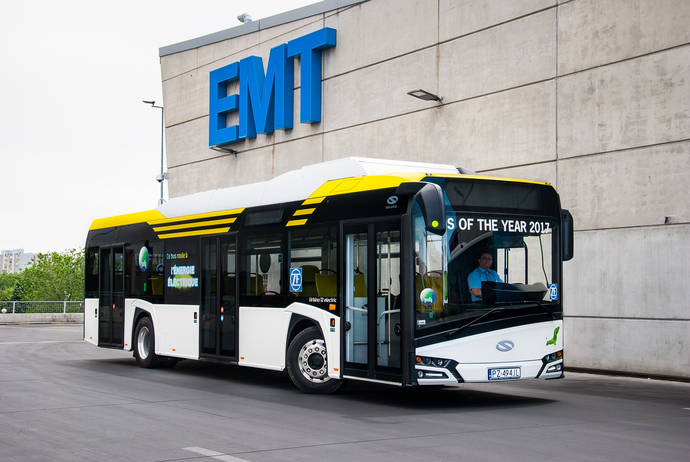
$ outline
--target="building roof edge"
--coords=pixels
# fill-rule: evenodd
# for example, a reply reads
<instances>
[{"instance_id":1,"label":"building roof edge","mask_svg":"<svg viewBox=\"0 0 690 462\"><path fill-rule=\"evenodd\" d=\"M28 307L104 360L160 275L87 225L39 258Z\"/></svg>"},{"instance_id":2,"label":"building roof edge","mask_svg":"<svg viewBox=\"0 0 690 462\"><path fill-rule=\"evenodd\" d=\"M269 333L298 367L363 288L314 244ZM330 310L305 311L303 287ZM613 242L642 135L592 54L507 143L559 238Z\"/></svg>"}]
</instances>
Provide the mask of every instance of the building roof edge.
<instances>
[{"instance_id":1,"label":"building roof edge","mask_svg":"<svg viewBox=\"0 0 690 462\"><path fill-rule=\"evenodd\" d=\"M192 39L159 48L159 57L163 57L169 55L182 52L221 41L230 39L280 25L338 9L368 1L369 0L323 0L323 1L247 23L227 29Z\"/></svg>"}]
</instances>

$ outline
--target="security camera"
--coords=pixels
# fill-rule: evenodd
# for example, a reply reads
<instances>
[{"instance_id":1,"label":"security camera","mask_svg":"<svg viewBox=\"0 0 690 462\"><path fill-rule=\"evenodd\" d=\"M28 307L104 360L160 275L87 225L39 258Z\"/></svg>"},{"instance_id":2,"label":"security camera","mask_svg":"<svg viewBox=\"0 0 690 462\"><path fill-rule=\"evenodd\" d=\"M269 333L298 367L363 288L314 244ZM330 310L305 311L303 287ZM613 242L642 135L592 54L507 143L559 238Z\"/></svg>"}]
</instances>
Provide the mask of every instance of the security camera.
<instances>
[{"instance_id":1,"label":"security camera","mask_svg":"<svg viewBox=\"0 0 690 462\"><path fill-rule=\"evenodd\" d=\"M237 19L242 23L247 23L252 22L252 19L250 14L248 13L243 13L239 15L238 14Z\"/></svg>"},{"instance_id":2,"label":"security camera","mask_svg":"<svg viewBox=\"0 0 690 462\"><path fill-rule=\"evenodd\" d=\"M156 177L156 181L160 183L162 183L164 180L164 176L162 174L158 174Z\"/></svg>"}]
</instances>

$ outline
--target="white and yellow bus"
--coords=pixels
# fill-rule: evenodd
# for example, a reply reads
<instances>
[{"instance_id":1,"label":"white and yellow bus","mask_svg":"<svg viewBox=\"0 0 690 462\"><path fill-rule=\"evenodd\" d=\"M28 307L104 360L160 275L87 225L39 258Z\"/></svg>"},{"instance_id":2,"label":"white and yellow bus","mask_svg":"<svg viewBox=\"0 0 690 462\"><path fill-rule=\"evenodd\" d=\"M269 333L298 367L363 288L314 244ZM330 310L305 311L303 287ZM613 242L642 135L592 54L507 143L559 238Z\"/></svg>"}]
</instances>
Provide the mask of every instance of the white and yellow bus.
<instances>
[{"instance_id":1,"label":"white and yellow bus","mask_svg":"<svg viewBox=\"0 0 690 462\"><path fill-rule=\"evenodd\" d=\"M98 346L131 351L142 367L170 366L182 359L205 360L288 372L293 383L304 392L334 392L345 379L413 386L563 377L562 261L572 257L572 219L550 184L476 175L445 165L350 157L305 167L264 182L199 193L172 199L155 210L94 220L86 240L85 340Z\"/></svg>"}]
</instances>

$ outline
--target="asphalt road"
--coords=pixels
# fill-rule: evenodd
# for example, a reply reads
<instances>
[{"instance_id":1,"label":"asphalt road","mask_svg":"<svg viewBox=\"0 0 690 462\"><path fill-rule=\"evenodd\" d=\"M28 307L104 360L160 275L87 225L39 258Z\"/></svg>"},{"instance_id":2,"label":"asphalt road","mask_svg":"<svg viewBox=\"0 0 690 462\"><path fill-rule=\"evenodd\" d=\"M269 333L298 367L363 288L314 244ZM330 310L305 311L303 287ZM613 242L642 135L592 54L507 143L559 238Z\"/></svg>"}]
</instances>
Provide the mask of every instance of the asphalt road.
<instances>
[{"instance_id":1,"label":"asphalt road","mask_svg":"<svg viewBox=\"0 0 690 462\"><path fill-rule=\"evenodd\" d=\"M565 380L472 385L438 389L403 390L375 385L350 384L340 394L328 396L303 395L293 388L285 374L185 360L170 370L146 370L137 367L130 353L97 348L81 342L82 327L73 325L0 326L0 461L183 461L388 460L459 460L474 461L571 460L586 461L619 460L631 461L690 460L690 384L639 379L568 373Z\"/></svg>"}]
</instances>

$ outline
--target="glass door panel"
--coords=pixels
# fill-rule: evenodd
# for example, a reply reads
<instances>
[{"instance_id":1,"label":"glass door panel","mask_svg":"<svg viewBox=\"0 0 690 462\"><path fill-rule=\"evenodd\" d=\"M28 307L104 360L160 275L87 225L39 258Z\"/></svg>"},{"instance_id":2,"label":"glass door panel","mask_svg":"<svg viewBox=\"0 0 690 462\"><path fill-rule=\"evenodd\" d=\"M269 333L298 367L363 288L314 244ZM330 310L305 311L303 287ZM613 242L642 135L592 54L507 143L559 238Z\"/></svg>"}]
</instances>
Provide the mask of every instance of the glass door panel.
<instances>
[{"instance_id":1,"label":"glass door panel","mask_svg":"<svg viewBox=\"0 0 690 462\"><path fill-rule=\"evenodd\" d=\"M118 346L123 346L124 324L124 256L122 247L100 249L100 265L99 310L98 314L99 324L99 345Z\"/></svg>"},{"instance_id":2,"label":"glass door panel","mask_svg":"<svg viewBox=\"0 0 690 462\"><path fill-rule=\"evenodd\" d=\"M232 357L236 356L237 306L236 289L237 285L236 272L236 236L213 237L202 240L202 295L200 323L200 350L202 355Z\"/></svg>"},{"instance_id":3,"label":"glass door panel","mask_svg":"<svg viewBox=\"0 0 690 462\"><path fill-rule=\"evenodd\" d=\"M217 325L218 321L216 312L217 308L217 238L207 238L202 240L202 300L200 312L200 333L201 353L215 355L217 350Z\"/></svg>"},{"instance_id":4,"label":"glass door panel","mask_svg":"<svg viewBox=\"0 0 690 462\"><path fill-rule=\"evenodd\" d=\"M400 309L401 305L400 250L400 244L401 234L397 225L383 223L376 226L376 248L377 290L376 294L377 304L376 329L377 335L377 366L399 368L401 364L400 343Z\"/></svg>"},{"instance_id":5,"label":"glass door panel","mask_svg":"<svg viewBox=\"0 0 690 462\"><path fill-rule=\"evenodd\" d=\"M112 253L111 249L100 249L100 259L99 257L100 267L99 309L98 317L99 323L99 334L98 338L99 344L110 344L112 340L111 326L112 322Z\"/></svg>"},{"instance_id":6,"label":"glass door panel","mask_svg":"<svg viewBox=\"0 0 690 462\"><path fill-rule=\"evenodd\" d=\"M220 270L219 279L221 282L219 291L221 295L220 300L220 354L224 356L235 356L235 337L237 317L236 294L236 249L235 236L228 238L220 238Z\"/></svg>"},{"instance_id":7,"label":"glass door panel","mask_svg":"<svg viewBox=\"0 0 690 462\"><path fill-rule=\"evenodd\" d=\"M113 297L112 302L113 306L111 330L112 334L112 343L116 345L123 345L124 323L124 253L122 247L113 249Z\"/></svg>"},{"instance_id":8,"label":"glass door panel","mask_svg":"<svg viewBox=\"0 0 690 462\"><path fill-rule=\"evenodd\" d=\"M345 333L345 340L346 362L356 364L368 365L368 295L367 291L368 239L366 232L345 234L345 321L350 327Z\"/></svg>"}]
</instances>

